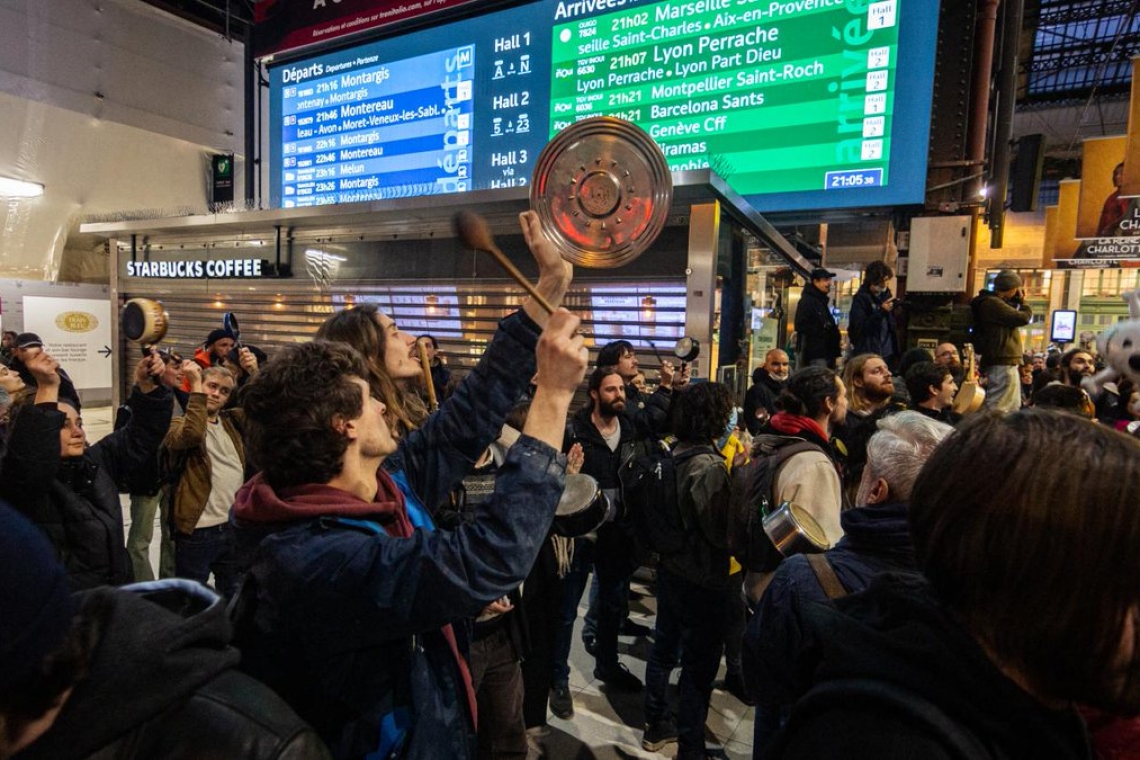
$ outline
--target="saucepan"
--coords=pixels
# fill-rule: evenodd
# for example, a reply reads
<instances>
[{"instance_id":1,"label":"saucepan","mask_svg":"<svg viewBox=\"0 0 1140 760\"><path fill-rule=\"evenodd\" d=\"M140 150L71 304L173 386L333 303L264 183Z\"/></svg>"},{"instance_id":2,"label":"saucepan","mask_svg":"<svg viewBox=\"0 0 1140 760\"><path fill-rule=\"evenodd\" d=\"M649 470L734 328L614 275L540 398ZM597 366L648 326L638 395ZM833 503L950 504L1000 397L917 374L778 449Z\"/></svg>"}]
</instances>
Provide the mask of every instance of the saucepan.
<instances>
[{"instance_id":1,"label":"saucepan","mask_svg":"<svg viewBox=\"0 0 1140 760\"><path fill-rule=\"evenodd\" d=\"M124 337L133 342L139 343L144 355L148 355L152 347L165 337L170 321L161 301L148 298L134 298L127 301L122 310L120 317L120 326Z\"/></svg>"},{"instance_id":2,"label":"saucepan","mask_svg":"<svg viewBox=\"0 0 1140 760\"><path fill-rule=\"evenodd\" d=\"M610 511L609 499L592 476L582 473L566 474L566 487L557 506L553 526L554 533L566 537L575 537L582 536L594 531L606 521Z\"/></svg>"},{"instance_id":3,"label":"saucepan","mask_svg":"<svg viewBox=\"0 0 1140 760\"><path fill-rule=\"evenodd\" d=\"M779 507L764 518L762 524L765 532L776 548L785 557L803 553L819 553L829 549L830 545L823 530L815 519L802 506L789 502L783 502Z\"/></svg>"}]
</instances>

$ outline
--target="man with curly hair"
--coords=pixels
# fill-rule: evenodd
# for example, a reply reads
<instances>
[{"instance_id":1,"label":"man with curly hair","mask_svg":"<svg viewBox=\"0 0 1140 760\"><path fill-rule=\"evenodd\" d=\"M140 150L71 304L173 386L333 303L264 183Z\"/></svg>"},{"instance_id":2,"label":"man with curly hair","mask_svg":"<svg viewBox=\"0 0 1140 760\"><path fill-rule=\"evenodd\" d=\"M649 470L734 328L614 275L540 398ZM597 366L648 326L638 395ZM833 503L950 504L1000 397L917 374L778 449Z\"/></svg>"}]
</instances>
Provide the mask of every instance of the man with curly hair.
<instances>
[{"instance_id":1,"label":"man with curly hair","mask_svg":"<svg viewBox=\"0 0 1140 760\"><path fill-rule=\"evenodd\" d=\"M559 453L568 405L584 375L587 357L577 318L562 309L552 314L537 343L537 388L524 429L497 472L494 494L475 508L474 520L447 531L414 524L415 514L383 461L399 453L409 482L431 479L449 490L470 468L443 463L448 452L470 443L457 437L468 396L485 387L463 388L421 427L398 440L394 438L361 356L348 345L321 341L287 347L272 359L244 389L243 401L249 457L262 471L239 491L233 515L241 543L257 548L233 607L244 668L268 683L320 733L336 757L471 758L475 753L475 704L471 676L452 624L475 616L523 582L549 530L564 483L565 456ZM494 434L503 420L494 417Z\"/></svg>"},{"instance_id":2,"label":"man with curly hair","mask_svg":"<svg viewBox=\"0 0 1140 760\"><path fill-rule=\"evenodd\" d=\"M735 402L727 387L718 383L701 383L678 395L675 402L675 432L679 441L674 451L678 506L690 540L680 552L662 555L657 577L658 606L654 644L647 664L645 713L647 722L641 745L652 752L679 740L678 759L706 758L704 734L711 692L722 652L727 620L724 610L730 604L729 561L727 542L730 483L728 468L715 443L729 428ZM679 708L675 724L667 697L670 675L677 663L680 652Z\"/></svg>"}]
</instances>

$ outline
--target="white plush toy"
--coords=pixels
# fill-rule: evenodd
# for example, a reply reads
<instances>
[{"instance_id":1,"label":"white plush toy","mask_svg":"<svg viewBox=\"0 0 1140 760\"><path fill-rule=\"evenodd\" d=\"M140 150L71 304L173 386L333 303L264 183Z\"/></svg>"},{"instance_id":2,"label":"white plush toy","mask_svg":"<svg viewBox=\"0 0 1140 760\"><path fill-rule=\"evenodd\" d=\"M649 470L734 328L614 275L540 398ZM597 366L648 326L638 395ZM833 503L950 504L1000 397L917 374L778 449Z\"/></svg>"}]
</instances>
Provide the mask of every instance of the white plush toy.
<instances>
[{"instance_id":1,"label":"white plush toy","mask_svg":"<svg viewBox=\"0 0 1140 760\"><path fill-rule=\"evenodd\" d=\"M1082 388L1094 398L1102 392L1106 384L1127 376L1135 384L1140 385L1140 289L1122 294L1122 298L1129 304L1129 319L1115 324L1100 333L1097 339L1097 349L1105 364L1105 369L1091 377L1087 377L1082 380Z\"/></svg>"}]
</instances>

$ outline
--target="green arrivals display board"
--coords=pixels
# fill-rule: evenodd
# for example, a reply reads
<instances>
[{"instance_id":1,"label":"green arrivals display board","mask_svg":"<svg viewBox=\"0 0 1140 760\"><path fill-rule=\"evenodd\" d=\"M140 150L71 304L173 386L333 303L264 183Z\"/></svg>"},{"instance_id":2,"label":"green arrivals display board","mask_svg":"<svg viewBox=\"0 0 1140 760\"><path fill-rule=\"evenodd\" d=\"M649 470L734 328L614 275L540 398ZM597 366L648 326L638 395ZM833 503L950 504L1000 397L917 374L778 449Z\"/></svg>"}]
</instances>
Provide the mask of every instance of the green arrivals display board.
<instances>
[{"instance_id":1,"label":"green arrivals display board","mask_svg":"<svg viewBox=\"0 0 1140 760\"><path fill-rule=\"evenodd\" d=\"M635 122L659 142L673 170L713 168L743 195L766 193L775 185L786 191L841 190L888 185L900 17L905 0L666 0L553 26L549 132L552 136L576 120L605 114Z\"/></svg>"}]
</instances>

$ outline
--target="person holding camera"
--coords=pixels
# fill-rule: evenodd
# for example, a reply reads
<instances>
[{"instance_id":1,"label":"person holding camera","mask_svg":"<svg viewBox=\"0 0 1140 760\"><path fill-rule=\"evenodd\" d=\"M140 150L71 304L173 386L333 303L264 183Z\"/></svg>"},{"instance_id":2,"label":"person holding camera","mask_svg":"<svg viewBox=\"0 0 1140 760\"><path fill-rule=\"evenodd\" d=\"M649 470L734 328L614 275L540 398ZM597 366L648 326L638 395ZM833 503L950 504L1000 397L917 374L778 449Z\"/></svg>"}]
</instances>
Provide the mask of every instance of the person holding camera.
<instances>
[{"instance_id":1,"label":"person holding camera","mask_svg":"<svg viewBox=\"0 0 1140 760\"><path fill-rule=\"evenodd\" d=\"M894 276L891 268L881 261L872 261L865 269L862 284L853 298L848 325L848 335L852 348L852 356L863 354L876 354L882 358L893 371L897 367L900 354L899 343L892 313L899 300L891 292L889 285Z\"/></svg>"},{"instance_id":2,"label":"person holding camera","mask_svg":"<svg viewBox=\"0 0 1140 760\"><path fill-rule=\"evenodd\" d=\"M1018 369L1023 357L1023 347L1019 328L1028 324L1032 318L1032 309L1025 302L1022 280L1018 274L1010 270L1002 270L994 279L992 291L984 289L970 302L974 323L974 344L978 353L981 373L987 377L985 407L1007 413L1017 411L1021 406L1020 379Z\"/></svg>"}]
</instances>

